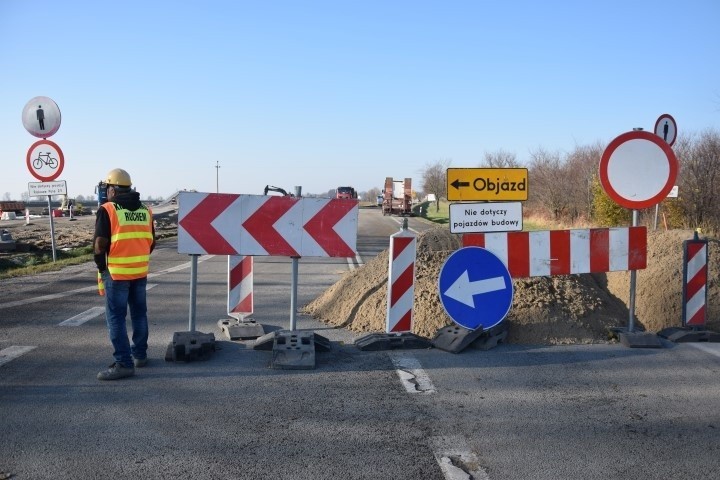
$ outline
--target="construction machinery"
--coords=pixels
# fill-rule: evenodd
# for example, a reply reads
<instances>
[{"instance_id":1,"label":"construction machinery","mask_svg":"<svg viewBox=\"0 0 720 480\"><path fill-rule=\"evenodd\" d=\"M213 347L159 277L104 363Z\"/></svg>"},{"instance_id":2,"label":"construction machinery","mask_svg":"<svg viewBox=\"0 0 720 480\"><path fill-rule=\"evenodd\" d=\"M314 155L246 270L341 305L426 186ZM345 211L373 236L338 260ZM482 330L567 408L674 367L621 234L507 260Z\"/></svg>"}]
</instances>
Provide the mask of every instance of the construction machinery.
<instances>
[{"instance_id":1,"label":"construction machinery","mask_svg":"<svg viewBox=\"0 0 720 480\"><path fill-rule=\"evenodd\" d=\"M59 209L62 213L63 217L64 216L82 215L86 213L83 207L83 205L76 202L75 199L69 198L65 193L61 198L61 204ZM72 206L72 213L70 210Z\"/></svg>"},{"instance_id":2,"label":"construction machinery","mask_svg":"<svg viewBox=\"0 0 720 480\"><path fill-rule=\"evenodd\" d=\"M391 177L386 177L383 192L383 204L382 202L383 215L398 215L405 216L412 215L411 207L412 201L412 193L411 178L405 178L404 181L400 180L395 180Z\"/></svg>"},{"instance_id":3,"label":"construction machinery","mask_svg":"<svg viewBox=\"0 0 720 480\"><path fill-rule=\"evenodd\" d=\"M265 185L264 191L263 195L268 195L268 192L275 192L279 193L284 196L294 196L285 190L279 187L269 185Z\"/></svg>"}]
</instances>

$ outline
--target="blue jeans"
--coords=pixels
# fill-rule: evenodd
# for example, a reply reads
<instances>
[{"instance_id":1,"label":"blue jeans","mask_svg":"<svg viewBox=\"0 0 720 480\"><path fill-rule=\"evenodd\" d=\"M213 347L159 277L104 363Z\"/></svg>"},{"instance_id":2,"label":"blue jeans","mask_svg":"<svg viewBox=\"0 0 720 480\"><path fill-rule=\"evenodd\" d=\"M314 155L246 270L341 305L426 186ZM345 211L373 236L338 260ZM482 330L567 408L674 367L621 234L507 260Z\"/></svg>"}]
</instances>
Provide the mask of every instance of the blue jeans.
<instances>
[{"instance_id":1,"label":"blue jeans","mask_svg":"<svg viewBox=\"0 0 720 480\"><path fill-rule=\"evenodd\" d=\"M148 339L149 330L148 325L146 295L147 277L133 280L113 280L107 270L101 273L105 287L106 309L106 319L110 340L114 349L113 355L116 363L126 367L133 367L132 357L143 359L147 357ZM129 307L132 326L132 348L128 337L126 318L128 307Z\"/></svg>"}]
</instances>

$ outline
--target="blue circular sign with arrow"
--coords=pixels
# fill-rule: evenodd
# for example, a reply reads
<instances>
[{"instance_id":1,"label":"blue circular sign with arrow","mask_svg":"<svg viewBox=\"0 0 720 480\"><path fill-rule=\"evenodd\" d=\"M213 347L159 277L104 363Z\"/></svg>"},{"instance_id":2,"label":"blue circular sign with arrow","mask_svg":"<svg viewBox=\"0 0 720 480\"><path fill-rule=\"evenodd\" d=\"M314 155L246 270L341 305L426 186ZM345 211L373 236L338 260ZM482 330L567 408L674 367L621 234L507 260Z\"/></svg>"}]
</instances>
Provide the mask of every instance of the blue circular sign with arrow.
<instances>
[{"instance_id":1,"label":"blue circular sign with arrow","mask_svg":"<svg viewBox=\"0 0 720 480\"><path fill-rule=\"evenodd\" d=\"M508 269L500 259L490 251L480 247L466 247L453 252L447 259L441 269L438 283L441 302L446 312L458 325L471 330L481 329L486 330L499 324L505 317L512 306L513 294L513 284Z\"/></svg>"}]
</instances>

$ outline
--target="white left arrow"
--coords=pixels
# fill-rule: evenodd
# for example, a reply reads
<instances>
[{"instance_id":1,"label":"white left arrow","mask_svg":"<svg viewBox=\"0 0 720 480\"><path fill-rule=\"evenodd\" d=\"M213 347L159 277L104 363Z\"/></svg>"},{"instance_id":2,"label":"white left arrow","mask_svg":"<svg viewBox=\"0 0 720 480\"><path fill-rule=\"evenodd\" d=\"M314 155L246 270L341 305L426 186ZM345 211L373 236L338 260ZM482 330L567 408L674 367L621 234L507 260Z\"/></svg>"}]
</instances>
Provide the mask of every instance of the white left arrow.
<instances>
[{"instance_id":1,"label":"white left arrow","mask_svg":"<svg viewBox=\"0 0 720 480\"><path fill-rule=\"evenodd\" d=\"M478 294L491 292L506 289L505 277L496 277L470 282L467 269L443 294L470 307L475 308L473 297Z\"/></svg>"}]
</instances>

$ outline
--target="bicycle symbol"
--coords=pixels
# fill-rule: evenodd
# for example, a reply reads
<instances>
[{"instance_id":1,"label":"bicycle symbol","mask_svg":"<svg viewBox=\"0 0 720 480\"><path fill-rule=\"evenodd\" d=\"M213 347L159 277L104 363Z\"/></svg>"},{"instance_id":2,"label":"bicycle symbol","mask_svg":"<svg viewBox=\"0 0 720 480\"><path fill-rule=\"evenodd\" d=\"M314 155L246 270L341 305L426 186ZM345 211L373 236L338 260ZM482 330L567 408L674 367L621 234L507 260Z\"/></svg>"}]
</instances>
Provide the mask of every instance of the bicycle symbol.
<instances>
[{"instance_id":1,"label":"bicycle symbol","mask_svg":"<svg viewBox=\"0 0 720 480\"><path fill-rule=\"evenodd\" d=\"M37 171L44 165L46 165L53 169L57 168L58 162L56 158L50 156L52 152L48 152L44 154L38 151L38 157L33 160L33 166Z\"/></svg>"}]
</instances>

